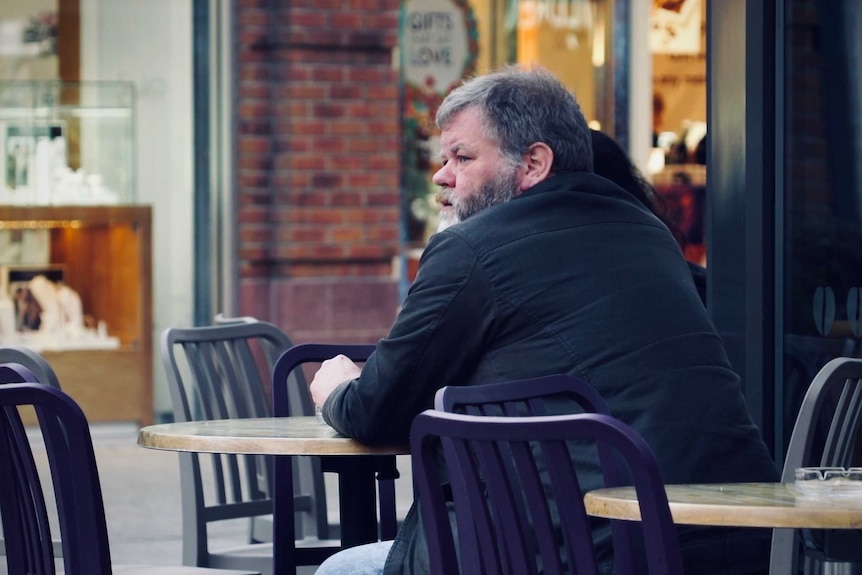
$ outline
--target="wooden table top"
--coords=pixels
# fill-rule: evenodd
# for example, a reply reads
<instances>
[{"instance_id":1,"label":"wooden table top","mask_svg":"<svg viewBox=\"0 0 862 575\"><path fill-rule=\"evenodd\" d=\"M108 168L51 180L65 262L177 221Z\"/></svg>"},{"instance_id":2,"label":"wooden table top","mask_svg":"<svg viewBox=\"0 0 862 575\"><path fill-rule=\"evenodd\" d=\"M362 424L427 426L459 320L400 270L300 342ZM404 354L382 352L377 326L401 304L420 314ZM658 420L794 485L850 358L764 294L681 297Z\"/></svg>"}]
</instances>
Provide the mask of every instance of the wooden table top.
<instances>
[{"instance_id":1,"label":"wooden table top","mask_svg":"<svg viewBox=\"0 0 862 575\"><path fill-rule=\"evenodd\" d=\"M400 455L409 453L409 445L385 446L368 446L341 435L314 416L299 417L232 419L162 424L147 426L140 429L137 442L142 447L164 450L210 453L258 454L271 455Z\"/></svg>"},{"instance_id":2,"label":"wooden table top","mask_svg":"<svg viewBox=\"0 0 862 575\"><path fill-rule=\"evenodd\" d=\"M855 529L862 528L862 494L819 495L802 492L792 483L738 483L722 484L666 485L666 492L674 523L697 525L767 527L772 528L828 528ZM588 515L618 519L641 520L634 487L592 490L585 495L584 502Z\"/></svg>"}]
</instances>

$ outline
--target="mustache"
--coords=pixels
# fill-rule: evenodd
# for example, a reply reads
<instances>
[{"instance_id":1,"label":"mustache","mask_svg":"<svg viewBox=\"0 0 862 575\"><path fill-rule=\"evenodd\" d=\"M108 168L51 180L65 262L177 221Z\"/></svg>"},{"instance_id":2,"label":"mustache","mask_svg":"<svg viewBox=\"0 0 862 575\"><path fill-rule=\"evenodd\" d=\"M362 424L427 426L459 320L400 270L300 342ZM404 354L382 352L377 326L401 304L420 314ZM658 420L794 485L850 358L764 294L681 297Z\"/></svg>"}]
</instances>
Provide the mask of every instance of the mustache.
<instances>
[{"instance_id":1,"label":"mustache","mask_svg":"<svg viewBox=\"0 0 862 575\"><path fill-rule=\"evenodd\" d=\"M442 206L446 206L452 204L450 192L445 188L441 188L435 195L435 199L438 204Z\"/></svg>"}]
</instances>

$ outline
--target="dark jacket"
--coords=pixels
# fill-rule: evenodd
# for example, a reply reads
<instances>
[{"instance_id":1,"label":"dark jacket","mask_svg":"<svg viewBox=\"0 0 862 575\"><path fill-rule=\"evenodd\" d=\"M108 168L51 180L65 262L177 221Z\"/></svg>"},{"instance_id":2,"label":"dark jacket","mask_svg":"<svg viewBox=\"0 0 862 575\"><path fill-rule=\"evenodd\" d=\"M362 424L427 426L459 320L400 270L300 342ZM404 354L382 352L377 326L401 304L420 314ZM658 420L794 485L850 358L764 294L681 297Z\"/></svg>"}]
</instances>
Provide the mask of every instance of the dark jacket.
<instances>
[{"instance_id":1,"label":"dark jacket","mask_svg":"<svg viewBox=\"0 0 862 575\"><path fill-rule=\"evenodd\" d=\"M633 426L652 447L666 483L776 481L778 473L745 405L737 375L731 370L724 348L699 297L681 250L665 226L627 192L593 174L566 174L551 177L510 202L494 206L432 237L420 261L418 275L388 336L382 340L357 379L339 387L324 405L324 417L337 430L368 444L406 441L413 417L432 405L435 391L445 385L471 385L559 373L572 373L591 383L607 401L613 415ZM386 573L423 573L424 539L414 511L399 534L388 561Z\"/></svg>"}]
</instances>

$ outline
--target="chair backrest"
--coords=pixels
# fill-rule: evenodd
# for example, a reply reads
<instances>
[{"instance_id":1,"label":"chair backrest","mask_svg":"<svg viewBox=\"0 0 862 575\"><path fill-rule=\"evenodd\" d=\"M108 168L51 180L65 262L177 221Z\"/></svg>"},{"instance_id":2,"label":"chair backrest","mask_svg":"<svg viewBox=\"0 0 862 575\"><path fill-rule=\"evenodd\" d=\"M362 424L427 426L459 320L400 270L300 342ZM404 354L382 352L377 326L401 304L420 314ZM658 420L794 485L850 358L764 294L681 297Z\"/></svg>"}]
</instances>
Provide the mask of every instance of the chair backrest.
<instances>
[{"instance_id":1,"label":"chair backrest","mask_svg":"<svg viewBox=\"0 0 862 575\"><path fill-rule=\"evenodd\" d=\"M292 415L297 408L294 398L291 393L290 379L293 375L302 373L300 367L304 364L321 362L341 354L356 362L365 362L377 346L371 344L325 344L309 343L296 345L286 350L277 360L273 369L272 376L273 385L272 396L274 415L279 416ZM309 413L314 414L313 403Z\"/></svg>"},{"instance_id":2,"label":"chair backrest","mask_svg":"<svg viewBox=\"0 0 862 575\"><path fill-rule=\"evenodd\" d=\"M277 327L267 322L245 320L204 327L166 329L162 334L160 352L170 390L175 421L191 421L272 416L271 391L271 375L275 359L292 345L289 337ZM271 488L273 459L266 456L201 455L189 453L180 453L182 491L184 560L187 564L206 565L209 552L207 524L214 521L249 517L252 521L251 541L271 541L271 524L254 520L272 514ZM329 539L324 482L317 458L297 457L293 465L297 539L309 536ZM286 379L292 409L284 415L313 415L314 411L306 382L300 371ZM265 525L269 532L260 535L256 530ZM214 489L206 487L211 481Z\"/></svg>"},{"instance_id":3,"label":"chair backrest","mask_svg":"<svg viewBox=\"0 0 862 575\"><path fill-rule=\"evenodd\" d=\"M447 386L439 389L435 397L435 409L449 412L476 415L522 416L527 415L554 415L555 408L547 403L564 401L562 406L558 405L557 409L571 410L573 402L585 412L611 414L605 401L593 387L579 378L566 374L558 374L521 380L472 386Z\"/></svg>"},{"instance_id":4,"label":"chair backrest","mask_svg":"<svg viewBox=\"0 0 862 575\"><path fill-rule=\"evenodd\" d=\"M812 466L860 466L854 459L857 437L860 431L859 424L862 419L862 359L839 357L827 362L814 377L802 401L791 436L782 472L782 482L794 482L796 468ZM830 549L832 562L859 561L862 557L862 532L847 530L801 530L801 536L806 548L818 554L826 547ZM775 575L796 572L799 553L799 540L796 530L776 529L773 533L770 572Z\"/></svg>"},{"instance_id":5,"label":"chair backrest","mask_svg":"<svg viewBox=\"0 0 862 575\"><path fill-rule=\"evenodd\" d=\"M490 416L537 416L567 414L582 412L611 415L610 409L599 393L586 381L569 374L557 374L546 376L474 386L447 386L438 390L435 396L435 409L455 413ZM593 519L594 524L609 523L616 551L614 559L618 575L630 575L636 572L635 562L641 562L643 553L640 540L633 526L628 522ZM599 445L597 450L603 470L606 487L623 486L626 470L605 446ZM459 535L462 542L472 546L473 532L464 532Z\"/></svg>"},{"instance_id":6,"label":"chair backrest","mask_svg":"<svg viewBox=\"0 0 862 575\"><path fill-rule=\"evenodd\" d=\"M29 348L18 346L1 346L0 351L0 385L12 383L22 383L26 382L41 383L55 387L60 388L58 379L54 371L42 356ZM55 557L62 557L62 549L58 539L54 544L54 551ZM5 555L5 539L0 535L0 556Z\"/></svg>"},{"instance_id":7,"label":"chair backrest","mask_svg":"<svg viewBox=\"0 0 862 575\"><path fill-rule=\"evenodd\" d=\"M76 403L56 387L35 383L12 383L0 386L0 513L6 538L7 567L9 573L31 573L35 575L53 575L55 571L49 516L43 486L52 485L63 552L63 568L66 575L102 575L111 573L110 555L103 503L92 442L86 418ZM34 448L19 415L19 406L33 406L38 419L51 477L41 477L33 455ZM19 364L5 364L4 369L19 370ZM30 375L21 370L20 377L25 380Z\"/></svg>"},{"instance_id":8,"label":"chair backrest","mask_svg":"<svg viewBox=\"0 0 862 575\"><path fill-rule=\"evenodd\" d=\"M571 441L590 441L606 446L622 457L631 472L640 505L649 574L682 574L682 564L678 543L657 464L646 442L629 427L604 413L525 417L475 416L428 410L416 417L411 428L411 452L414 480L422 508L432 573L528 574L598 573L590 521L585 512L581 485L569 450ZM475 545L455 547L444 484L450 485L459 535L470 530L476 532ZM437 467L441 444L446 470ZM459 551L463 568L459 568Z\"/></svg>"}]
</instances>

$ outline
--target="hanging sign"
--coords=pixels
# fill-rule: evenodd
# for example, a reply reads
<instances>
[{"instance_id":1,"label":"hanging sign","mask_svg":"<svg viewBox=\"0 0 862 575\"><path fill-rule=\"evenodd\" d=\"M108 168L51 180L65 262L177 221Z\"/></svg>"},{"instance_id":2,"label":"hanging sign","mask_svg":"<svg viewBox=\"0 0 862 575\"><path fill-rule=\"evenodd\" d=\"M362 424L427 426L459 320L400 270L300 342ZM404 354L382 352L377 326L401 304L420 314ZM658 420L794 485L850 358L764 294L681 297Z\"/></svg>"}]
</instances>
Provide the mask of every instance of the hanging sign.
<instances>
[{"instance_id":1,"label":"hanging sign","mask_svg":"<svg viewBox=\"0 0 862 575\"><path fill-rule=\"evenodd\" d=\"M425 113L433 113L440 100L467 75L474 70L478 49L477 27L472 9L466 0L407 0L404 5L404 19L402 31L403 68L408 102L420 105Z\"/></svg>"}]
</instances>

